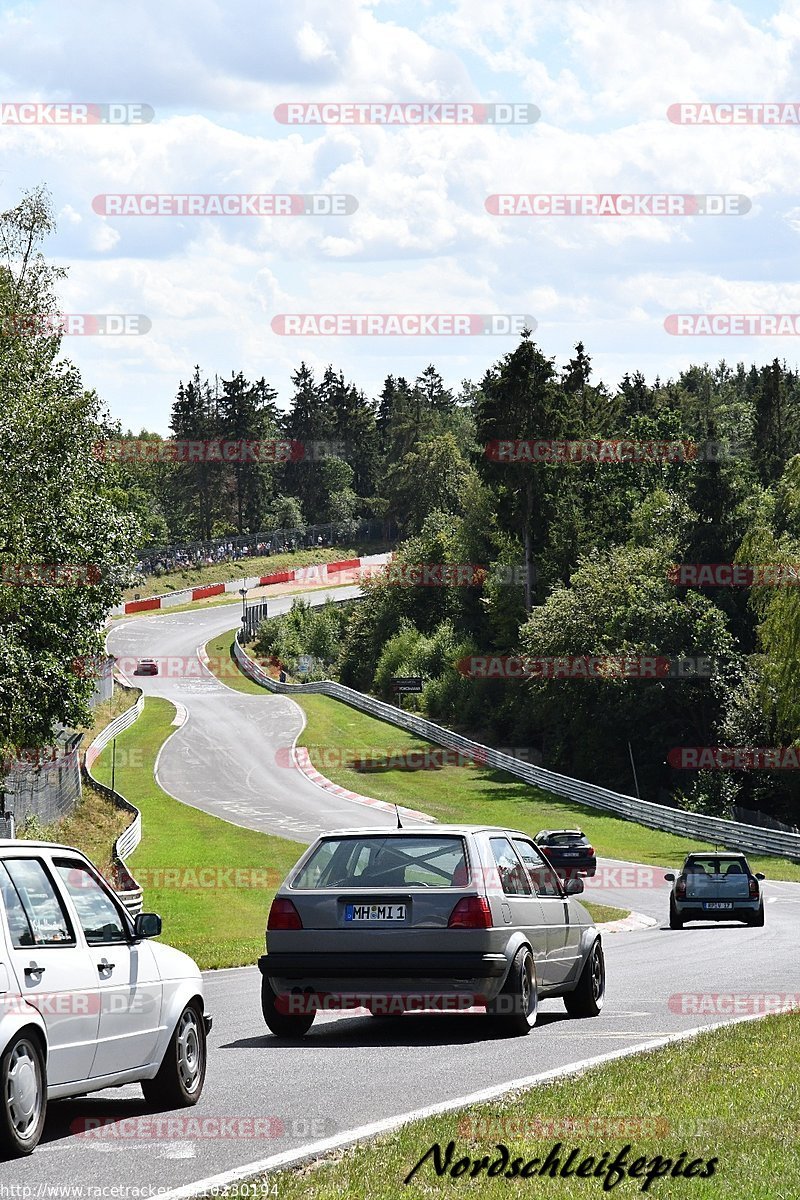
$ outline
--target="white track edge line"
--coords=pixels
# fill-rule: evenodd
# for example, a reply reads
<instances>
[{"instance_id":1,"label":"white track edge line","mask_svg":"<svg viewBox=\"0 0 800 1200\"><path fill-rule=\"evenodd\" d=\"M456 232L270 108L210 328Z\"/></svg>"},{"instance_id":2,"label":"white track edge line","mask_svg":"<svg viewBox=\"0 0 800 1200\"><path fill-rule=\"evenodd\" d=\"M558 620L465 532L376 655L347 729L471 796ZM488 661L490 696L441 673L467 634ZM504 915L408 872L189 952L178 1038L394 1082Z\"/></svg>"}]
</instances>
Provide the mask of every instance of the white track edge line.
<instances>
[{"instance_id":1,"label":"white track edge line","mask_svg":"<svg viewBox=\"0 0 800 1200\"><path fill-rule=\"evenodd\" d=\"M623 1058L645 1053L667 1045L691 1039L707 1032L738 1024L762 1019L771 1013L748 1015L667 1035L637 1046L625 1047L534 1075L491 1086L474 1093L444 1101L356 1128L294 1150L286 1151L163 1193L158 1200L192 1200L207 1193L211 1188L223 1188L259 1174L293 1166L333 1150L395 1130L406 1124L494 1099L511 1092L581 1072L592 1067Z\"/></svg>"}]
</instances>

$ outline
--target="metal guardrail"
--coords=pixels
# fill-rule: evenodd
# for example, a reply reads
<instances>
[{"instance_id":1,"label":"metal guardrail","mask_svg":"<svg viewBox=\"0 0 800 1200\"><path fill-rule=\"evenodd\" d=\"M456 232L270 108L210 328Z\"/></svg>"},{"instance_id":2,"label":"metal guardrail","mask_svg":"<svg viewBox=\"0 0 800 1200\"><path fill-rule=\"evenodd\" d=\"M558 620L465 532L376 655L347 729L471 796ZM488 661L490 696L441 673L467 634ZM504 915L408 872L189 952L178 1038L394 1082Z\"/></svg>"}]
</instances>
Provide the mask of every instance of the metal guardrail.
<instances>
[{"instance_id":1,"label":"metal guardrail","mask_svg":"<svg viewBox=\"0 0 800 1200\"><path fill-rule=\"evenodd\" d=\"M247 655L239 640L240 630L234 641L234 654L244 674L273 692L289 695L301 693L326 695L431 742L462 753L485 765L499 769L543 790L589 807L605 810L648 827L717 844L733 849L800 859L800 834L779 832L704 814L689 812L622 794L539 767L466 738L428 720L333 681L327 680L296 684L282 683L273 679Z\"/></svg>"},{"instance_id":2,"label":"metal guardrail","mask_svg":"<svg viewBox=\"0 0 800 1200\"><path fill-rule=\"evenodd\" d=\"M116 840L113 851L114 864L120 885L116 889L121 900L131 914L136 915L143 910L143 891L124 862L141 843L142 833L141 811L123 796L95 778L91 771L91 765L102 750L120 733L129 728L142 713L145 699L141 693L133 706L116 718L98 734L87 749L83 769L86 776L94 788L109 799L118 807L133 814L133 820Z\"/></svg>"}]
</instances>

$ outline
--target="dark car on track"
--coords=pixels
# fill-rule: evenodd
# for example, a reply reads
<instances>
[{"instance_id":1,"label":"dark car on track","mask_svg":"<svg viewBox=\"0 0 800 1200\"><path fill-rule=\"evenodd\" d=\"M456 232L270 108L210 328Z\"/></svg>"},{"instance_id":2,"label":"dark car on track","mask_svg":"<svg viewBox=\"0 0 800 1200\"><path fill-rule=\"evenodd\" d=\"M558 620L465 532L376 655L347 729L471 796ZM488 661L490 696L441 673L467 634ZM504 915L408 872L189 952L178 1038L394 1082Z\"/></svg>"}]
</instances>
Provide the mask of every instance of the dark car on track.
<instances>
[{"instance_id":1,"label":"dark car on track","mask_svg":"<svg viewBox=\"0 0 800 1200\"><path fill-rule=\"evenodd\" d=\"M596 874L597 862L595 850L581 829L543 830L536 835L535 842L548 861L563 878L583 874L591 877Z\"/></svg>"},{"instance_id":2,"label":"dark car on track","mask_svg":"<svg viewBox=\"0 0 800 1200\"><path fill-rule=\"evenodd\" d=\"M764 902L760 882L766 877L761 873L753 873L744 854L720 850L708 852L694 852L687 855L679 875L668 873L663 877L673 884L669 905L669 921L671 929L680 929L686 921L695 920L710 921L725 921L736 920L755 926L764 926Z\"/></svg>"},{"instance_id":3,"label":"dark car on track","mask_svg":"<svg viewBox=\"0 0 800 1200\"><path fill-rule=\"evenodd\" d=\"M605 968L600 934L586 909L571 897L584 890L580 879L561 882L526 834L503 828L441 824L431 829L366 829L322 835L301 858L277 892L267 921L267 954L258 961L262 977L262 1011L269 1029L279 1037L305 1035L320 1008L358 1008L379 1016L399 1016L408 1011L485 1010L508 1034L526 1034L535 1023L539 998L562 997L571 1016L598 1016L605 992Z\"/></svg>"},{"instance_id":4,"label":"dark car on track","mask_svg":"<svg viewBox=\"0 0 800 1200\"><path fill-rule=\"evenodd\" d=\"M140 659L137 663L134 673L136 675L141 675L154 676L159 674L159 669L157 661L150 659Z\"/></svg>"}]
</instances>

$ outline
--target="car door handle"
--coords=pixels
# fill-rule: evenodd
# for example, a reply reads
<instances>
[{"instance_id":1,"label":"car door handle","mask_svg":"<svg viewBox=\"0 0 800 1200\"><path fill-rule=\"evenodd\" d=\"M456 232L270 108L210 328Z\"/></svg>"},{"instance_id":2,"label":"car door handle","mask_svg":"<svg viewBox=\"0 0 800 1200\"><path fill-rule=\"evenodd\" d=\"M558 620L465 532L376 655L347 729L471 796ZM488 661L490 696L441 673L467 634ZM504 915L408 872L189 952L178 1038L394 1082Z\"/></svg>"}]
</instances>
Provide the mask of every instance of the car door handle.
<instances>
[{"instance_id":1,"label":"car door handle","mask_svg":"<svg viewBox=\"0 0 800 1200\"><path fill-rule=\"evenodd\" d=\"M105 958L98 963L98 971L105 972L110 972L114 970L116 964L108 962Z\"/></svg>"},{"instance_id":2,"label":"car door handle","mask_svg":"<svg viewBox=\"0 0 800 1200\"><path fill-rule=\"evenodd\" d=\"M24 974L26 978L28 978L36 975L40 976L45 972L45 968L37 965L34 961L30 965L24 968Z\"/></svg>"}]
</instances>

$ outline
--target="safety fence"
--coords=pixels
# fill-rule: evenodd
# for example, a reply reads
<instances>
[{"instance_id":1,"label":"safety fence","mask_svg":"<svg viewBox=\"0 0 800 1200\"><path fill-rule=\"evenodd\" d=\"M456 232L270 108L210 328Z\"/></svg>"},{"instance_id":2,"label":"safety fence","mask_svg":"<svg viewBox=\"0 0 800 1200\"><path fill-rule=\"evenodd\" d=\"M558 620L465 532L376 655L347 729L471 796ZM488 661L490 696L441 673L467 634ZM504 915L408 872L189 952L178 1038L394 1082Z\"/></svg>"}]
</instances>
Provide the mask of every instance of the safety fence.
<instances>
[{"instance_id":1,"label":"safety fence","mask_svg":"<svg viewBox=\"0 0 800 1200\"><path fill-rule=\"evenodd\" d=\"M143 897L142 889L124 862L141 843L142 833L141 811L117 791L97 780L91 769L99 754L121 733L132 725L142 713L144 705L144 697L140 694L135 703L101 731L86 750L83 771L93 787L118 807L132 815L132 821L117 839L114 846L113 859L115 874L114 885L121 899L131 914L135 915L142 911Z\"/></svg>"},{"instance_id":2,"label":"safety fence","mask_svg":"<svg viewBox=\"0 0 800 1200\"><path fill-rule=\"evenodd\" d=\"M505 772L542 790L588 807L604 810L645 826L733 849L800 859L800 834L788 833L670 807L612 791L603 787L556 773L468 739L431 721L333 681L327 680L296 684L283 683L273 678L249 657L242 645L240 630L234 642L234 654L244 674L271 691L283 694L322 694L403 729L416 736L460 753L482 764Z\"/></svg>"},{"instance_id":3,"label":"safety fence","mask_svg":"<svg viewBox=\"0 0 800 1200\"><path fill-rule=\"evenodd\" d=\"M27 819L34 817L43 825L49 825L68 815L81 798L81 777L78 748L82 737L79 733L62 734L61 742L45 753L37 754L34 762L19 760L9 763L0 782L0 788L6 793L5 808L13 815L16 828L20 829Z\"/></svg>"},{"instance_id":4,"label":"safety fence","mask_svg":"<svg viewBox=\"0 0 800 1200\"><path fill-rule=\"evenodd\" d=\"M295 543L294 549L305 549L318 545L331 545L352 539L361 542L379 541L391 543L399 535L395 522L374 518L363 520L358 519L299 526L284 526L254 533L139 548L136 559L147 566L160 562L190 565L211 557L238 557L281 552L287 544Z\"/></svg>"}]
</instances>

